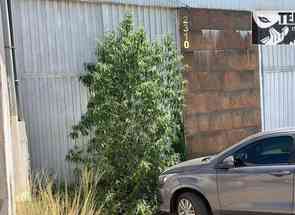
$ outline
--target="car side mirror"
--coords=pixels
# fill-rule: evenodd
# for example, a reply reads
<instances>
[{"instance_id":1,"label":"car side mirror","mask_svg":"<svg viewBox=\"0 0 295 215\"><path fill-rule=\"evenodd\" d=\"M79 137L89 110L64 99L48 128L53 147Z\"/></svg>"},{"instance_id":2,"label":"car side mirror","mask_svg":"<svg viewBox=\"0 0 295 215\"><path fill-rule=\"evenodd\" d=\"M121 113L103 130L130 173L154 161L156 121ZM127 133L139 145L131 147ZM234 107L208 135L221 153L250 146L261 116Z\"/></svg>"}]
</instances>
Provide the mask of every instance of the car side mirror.
<instances>
[{"instance_id":1,"label":"car side mirror","mask_svg":"<svg viewBox=\"0 0 295 215\"><path fill-rule=\"evenodd\" d=\"M230 156L226 158L220 163L219 168L224 169L230 169L235 167L234 156Z\"/></svg>"}]
</instances>

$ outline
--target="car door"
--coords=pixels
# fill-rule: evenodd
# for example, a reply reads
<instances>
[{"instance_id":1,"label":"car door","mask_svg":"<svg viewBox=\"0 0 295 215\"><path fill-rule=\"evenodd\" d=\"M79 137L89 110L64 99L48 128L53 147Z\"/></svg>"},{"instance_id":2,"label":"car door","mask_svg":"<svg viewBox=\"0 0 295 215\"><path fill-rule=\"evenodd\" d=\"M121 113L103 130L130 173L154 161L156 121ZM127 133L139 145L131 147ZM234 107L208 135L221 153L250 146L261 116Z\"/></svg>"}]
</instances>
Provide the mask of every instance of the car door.
<instances>
[{"instance_id":1,"label":"car door","mask_svg":"<svg viewBox=\"0 0 295 215\"><path fill-rule=\"evenodd\" d=\"M293 209L293 175L295 167L293 164L294 141L292 136L284 135L282 136L274 136L262 138L249 143L231 154L234 158L235 163L234 168L226 169L217 169L217 178L219 197L222 214L232 214L236 215L243 214L291 214Z\"/></svg>"}]
</instances>

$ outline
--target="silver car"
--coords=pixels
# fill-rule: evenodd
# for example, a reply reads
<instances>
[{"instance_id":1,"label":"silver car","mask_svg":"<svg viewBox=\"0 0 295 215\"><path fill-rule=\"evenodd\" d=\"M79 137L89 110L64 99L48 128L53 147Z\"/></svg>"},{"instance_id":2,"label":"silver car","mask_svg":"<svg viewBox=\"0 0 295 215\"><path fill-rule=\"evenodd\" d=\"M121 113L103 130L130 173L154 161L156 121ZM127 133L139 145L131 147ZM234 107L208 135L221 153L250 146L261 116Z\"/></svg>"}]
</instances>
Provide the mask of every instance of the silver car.
<instances>
[{"instance_id":1,"label":"silver car","mask_svg":"<svg viewBox=\"0 0 295 215\"><path fill-rule=\"evenodd\" d=\"M294 143L295 129L286 129L269 132L265 132L257 134L246 139L224 151L214 156L205 157L184 162L169 169L160 175L161 209L162 212L180 215L224 215L259 214L269 215L272 214L295 214L295 194L294 190L295 170L295 147Z\"/></svg>"}]
</instances>

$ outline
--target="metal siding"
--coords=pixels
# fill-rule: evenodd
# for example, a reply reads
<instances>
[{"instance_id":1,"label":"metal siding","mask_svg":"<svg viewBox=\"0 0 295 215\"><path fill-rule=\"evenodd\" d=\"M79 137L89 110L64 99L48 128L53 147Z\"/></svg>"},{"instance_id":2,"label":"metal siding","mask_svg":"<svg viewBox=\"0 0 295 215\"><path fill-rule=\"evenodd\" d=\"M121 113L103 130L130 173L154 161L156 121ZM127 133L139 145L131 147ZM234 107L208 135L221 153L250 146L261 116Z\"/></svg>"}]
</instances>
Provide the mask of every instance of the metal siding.
<instances>
[{"instance_id":1,"label":"metal siding","mask_svg":"<svg viewBox=\"0 0 295 215\"><path fill-rule=\"evenodd\" d=\"M102 4L103 21L104 19L103 25L103 29L105 33L109 32L113 30L117 27L118 23L123 20L125 14L128 13L133 15L136 26L140 27L144 27L148 37L153 40L163 38L164 35L169 34L176 39L176 35L177 33L176 28L177 18L177 14L176 10L167 8L148 7L136 6L119 5L109 4Z\"/></svg>"},{"instance_id":2,"label":"metal siding","mask_svg":"<svg viewBox=\"0 0 295 215\"><path fill-rule=\"evenodd\" d=\"M295 2L292 0L269 0L265 1L261 0L71 0L69 1L92 2L107 2L115 4L126 4L146 6L163 7L168 7L172 8L181 7L187 7L185 6L196 8L222 9L237 10L262 10L260 9L267 10L286 10L295 9Z\"/></svg>"},{"instance_id":3,"label":"metal siding","mask_svg":"<svg viewBox=\"0 0 295 215\"><path fill-rule=\"evenodd\" d=\"M137 24L143 25L150 39L160 39L164 34L169 33L176 39L176 10L162 7L163 8L136 6L129 6L117 4L107 4L80 2L41 0L15 0L13 7L13 21L15 30L17 71L20 78L21 105L27 126L30 145L31 162L33 170L47 169L63 177L68 175L70 168L69 164L63 160L73 143L69 136L72 126L79 121L81 114L86 111L87 91L79 84L78 77L83 70L83 63L95 61L94 55L97 39L101 40L104 33L115 29L118 24L123 18L126 11L131 11Z\"/></svg>"},{"instance_id":4,"label":"metal siding","mask_svg":"<svg viewBox=\"0 0 295 215\"><path fill-rule=\"evenodd\" d=\"M128 5L144 6L161 7L165 7L174 8L178 7L182 4L180 0L68 0L74 2L74 1L79 2L101 3L115 4Z\"/></svg>"},{"instance_id":5,"label":"metal siding","mask_svg":"<svg viewBox=\"0 0 295 215\"><path fill-rule=\"evenodd\" d=\"M295 125L294 104L295 106L295 63L294 48L289 46L270 46L268 47L262 47L262 73L263 85L262 89L263 95L263 114L265 130L269 130L284 127L294 127Z\"/></svg>"}]
</instances>

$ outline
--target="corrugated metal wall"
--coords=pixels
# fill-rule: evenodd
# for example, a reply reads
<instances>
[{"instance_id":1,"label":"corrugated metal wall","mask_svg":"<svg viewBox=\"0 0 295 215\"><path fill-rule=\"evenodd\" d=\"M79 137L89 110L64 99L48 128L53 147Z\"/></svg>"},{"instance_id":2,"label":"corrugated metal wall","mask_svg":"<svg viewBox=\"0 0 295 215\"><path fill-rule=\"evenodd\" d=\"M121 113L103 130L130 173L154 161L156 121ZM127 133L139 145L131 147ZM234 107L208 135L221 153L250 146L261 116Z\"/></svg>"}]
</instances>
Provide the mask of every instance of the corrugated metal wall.
<instances>
[{"instance_id":1,"label":"corrugated metal wall","mask_svg":"<svg viewBox=\"0 0 295 215\"><path fill-rule=\"evenodd\" d=\"M102 2L116 4L125 4L143 6L148 6L165 7L174 8L178 7L184 4L179 0L77 0L75 1L79 1L98 2Z\"/></svg>"},{"instance_id":2,"label":"corrugated metal wall","mask_svg":"<svg viewBox=\"0 0 295 215\"><path fill-rule=\"evenodd\" d=\"M261 48L261 56L262 60L261 64L262 68L262 87L263 109L262 113L263 115L263 119L264 129L267 130L284 127L295 127L295 112L294 110L295 104L295 52L294 47L282 46L270 46Z\"/></svg>"},{"instance_id":3,"label":"corrugated metal wall","mask_svg":"<svg viewBox=\"0 0 295 215\"><path fill-rule=\"evenodd\" d=\"M275 9L286 10L295 9L295 0L70 0L73 1L77 1L100 2L107 2L119 4L128 4L139 5L150 6L175 7L187 7L185 6L196 8L221 9L238 10L248 10L246 11L253 10L277 10Z\"/></svg>"},{"instance_id":4,"label":"corrugated metal wall","mask_svg":"<svg viewBox=\"0 0 295 215\"><path fill-rule=\"evenodd\" d=\"M78 81L78 77L83 69L83 63L93 61L96 41L102 39L104 33L115 28L124 15L126 11L130 11L135 17L136 24L142 24L151 39L161 38L163 34L170 32L177 40L177 13L175 7L187 6L199 8L212 8L241 10L270 9L286 9L295 8L295 1L289 0L271 0L267 1L249 0L153 0L71 0L13 0L13 20L15 33L17 70L20 81L21 107L27 124L33 170L39 170L45 168L54 170L61 176L67 174L70 167L64 160L65 155L73 143L68 135L72 125L78 121L80 116L85 110L87 99L87 94ZM262 59L263 72L264 118L265 129L286 126L295 126L295 119L291 108L295 102L291 93L295 90L292 85L293 77L293 72L295 65L293 49L284 47L267 47L262 50L263 54ZM284 61L283 65L280 61Z\"/></svg>"},{"instance_id":5,"label":"corrugated metal wall","mask_svg":"<svg viewBox=\"0 0 295 215\"><path fill-rule=\"evenodd\" d=\"M62 1L42 0L14 0L13 5L13 20L15 33L17 73L20 81L21 107L25 117L30 145L31 161L33 170L49 169L61 176L66 176L71 168L64 160L67 152L73 143L69 136L71 126L75 124L85 110L87 99L87 91L79 84L78 77L83 70L83 62L94 62L94 56L96 41L102 39L104 33L115 28L128 10L134 15L136 24L142 24L151 39L161 38L164 34L169 33L175 38L177 34L177 19L176 10L164 7L130 6L116 4Z\"/></svg>"}]
</instances>

